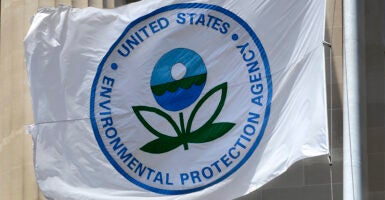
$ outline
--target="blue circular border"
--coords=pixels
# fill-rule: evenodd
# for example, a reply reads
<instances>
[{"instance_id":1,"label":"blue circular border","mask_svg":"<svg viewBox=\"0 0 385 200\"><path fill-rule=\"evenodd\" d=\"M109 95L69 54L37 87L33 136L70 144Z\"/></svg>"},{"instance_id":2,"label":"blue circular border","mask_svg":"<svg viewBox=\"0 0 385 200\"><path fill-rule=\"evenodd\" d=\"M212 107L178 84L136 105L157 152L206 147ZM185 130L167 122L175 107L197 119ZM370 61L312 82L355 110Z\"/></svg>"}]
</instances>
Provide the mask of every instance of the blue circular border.
<instances>
[{"instance_id":1,"label":"blue circular border","mask_svg":"<svg viewBox=\"0 0 385 200\"><path fill-rule=\"evenodd\" d=\"M272 83L269 63L264 49L259 39L250 26L238 16L230 11L221 7L215 5L196 3L182 3L180 4L175 4L163 7L158 9L135 20L127 26L122 34L112 46L102 60L98 68L91 88L90 107L90 118L95 137L99 146L106 157L118 172L131 182L142 188L156 193L170 195L186 194L202 190L218 183L230 176L236 171L248 160L259 144L264 134L265 129L267 125L270 114L270 109L273 90L272 89ZM195 188L183 190L169 190L161 189L150 186L138 181L126 173L108 152L104 144L99 132L94 113L95 91L104 65L107 59L122 39L124 38L128 31L142 21L161 13L177 9L185 9L188 8L198 8L218 11L228 16L240 24L249 34L257 46L263 61L265 68L265 72L268 88L268 96L264 119L260 132L256 140L250 149L239 163L223 176L212 182L206 185Z\"/></svg>"}]
</instances>

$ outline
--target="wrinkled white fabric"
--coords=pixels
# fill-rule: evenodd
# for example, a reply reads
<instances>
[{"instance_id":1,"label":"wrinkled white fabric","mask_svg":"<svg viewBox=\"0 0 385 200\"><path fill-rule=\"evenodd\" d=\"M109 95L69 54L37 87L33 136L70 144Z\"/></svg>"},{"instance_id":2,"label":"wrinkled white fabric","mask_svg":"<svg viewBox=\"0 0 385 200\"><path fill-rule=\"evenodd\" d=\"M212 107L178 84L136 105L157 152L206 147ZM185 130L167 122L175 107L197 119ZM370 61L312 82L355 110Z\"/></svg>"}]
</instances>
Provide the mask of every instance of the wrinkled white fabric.
<instances>
[{"instance_id":1,"label":"wrinkled white fabric","mask_svg":"<svg viewBox=\"0 0 385 200\"><path fill-rule=\"evenodd\" d=\"M169 0L159 1L146 0L113 9L103 9L91 8L80 9L67 7L47 8L40 9L36 14L25 40L25 52L32 97L35 123L31 131L34 142L34 160L36 176L40 188L48 199L117 199L147 199L151 198L164 199L231 199L250 193L284 172L294 163L301 159L328 153L328 141L324 53L322 42L324 35L325 1L317 0L241 0L237 1L223 0ZM265 51L271 76L271 98L269 104L261 108L261 116L265 117L266 125L263 136L256 148L248 159L225 178L210 186L204 186L205 182L197 183L196 187L205 187L196 191L170 195L149 190L127 179L110 161L101 149L99 140L95 138L95 128L102 132L101 123L96 116L94 128L90 119L93 112L90 104L95 103L95 114L98 110L98 96L92 101L91 95L98 68L115 56L114 51L110 57L106 56L114 43L118 41L127 26L137 19L162 7L178 3L201 3L215 5L230 11L246 22L257 36ZM161 56L157 53L140 55L141 49L150 49L152 45L164 48L159 50L163 55L171 45L193 48L202 56L207 68L207 78L203 96L216 85L228 80L228 92L224 107L215 122L233 122L237 125L226 135L216 140L199 145L189 144L188 151L181 146L167 154L159 154L161 158L154 158L157 163L164 162L176 167L172 171L178 170L177 165L189 162L198 165L206 159L220 159L214 149L222 149L221 142L225 136L237 136L234 131L242 132L246 125L239 125L251 111L245 96L250 95L249 89L239 89L241 85L248 81L249 76L239 77L243 73L239 70L231 71L235 66L245 66L245 62L240 62L242 56L233 56L241 50L236 45L216 47L223 40L214 38L215 32L197 32L202 42L193 40L187 41L185 36L192 33L187 31L196 27L185 28L170 24L168 29L152 37L135 51L136 60L128 61L138 65L123 66L133 72L115 76L128 85L119 87L119 91L129 90L136 94L127 93L128 101L133 105L147 105L161 108L153 98L149 86L151 71L143 72L139 69L148 69L139 66L140 62L155 62ZM163 183L158 187L156 181L137 180L153 188L159 188L169 191L195 189L194 183L179 186L175 178L172 187ZM116 114L128 122L134 121L139 122L131 108L119 103L115 103ZM141 134L137 137L126 137L127 141L135 141L143 137L153 137L141 124L129 126L122 122L120 130L132 130ZM136 148L135 155L145 158L151 157L137 150L144 144L131 144ZM203 107L209 111L196 114L203 118L213 112L211 106ZM109 76L112 72L102 71L98 84L101 85L102 76ZM264 88L268 85L267 72L263 70ZM167 112L178 122L178 113ZM159 129L166 132L173 129L165 125ZM190 113L198 100L190 107L186 108L185 113ZM230 36L226 42L240 42L244 38L231 40ZM186 155L187 152L199 152L197 156ZM202 149L205 144L212 144L209 150ZM173 154L181 156L169 158L165 155ZM207 102L218 102L219 95L214 99ZM257 51L259 61L264 57ZM168 169L159 163L159 169ZM114 151L106 147L111 156ZM224 173L232 167L226 168L222 166ZM218 13L223 19L227 19L225 15ZM234 165L242 161L234 159ZM263 101L267 101L267 90L265 95ZM189 8L192 13L197 8ZM202 124L192 124L197 128ZM223 147L227 153L229 147ZM164 16L171 16L171 11Z\"/></svg>"}]
</instances>

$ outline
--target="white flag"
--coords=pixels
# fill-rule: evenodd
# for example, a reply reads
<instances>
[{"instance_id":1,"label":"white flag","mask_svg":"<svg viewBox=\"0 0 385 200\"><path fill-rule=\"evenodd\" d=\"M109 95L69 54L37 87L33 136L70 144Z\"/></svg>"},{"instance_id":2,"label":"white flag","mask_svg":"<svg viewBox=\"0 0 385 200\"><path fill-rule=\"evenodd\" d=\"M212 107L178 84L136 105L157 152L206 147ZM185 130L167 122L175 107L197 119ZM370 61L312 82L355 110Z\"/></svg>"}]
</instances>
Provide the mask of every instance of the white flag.
<instances>
[{"instance_id":1,"label":"white flag","mask_svg":"<svg viewBox=\"0 0 385 200\"><path fill-rule=\"evenodd\" d=\"M26 59L32 94L35 123L31 132L34 140L35 170L39 187L49 199L93 199L145 199L149 198L170 199L232 199L251 192L286 171L289 166L301 159L328 153L327 120L323 42L324 32L325 2L321 0L169 0L159 1L146 0L114 9L76 8L64 7L40 9L34 17L33 22L25 40Z\"/></svg>"}]
</instances>

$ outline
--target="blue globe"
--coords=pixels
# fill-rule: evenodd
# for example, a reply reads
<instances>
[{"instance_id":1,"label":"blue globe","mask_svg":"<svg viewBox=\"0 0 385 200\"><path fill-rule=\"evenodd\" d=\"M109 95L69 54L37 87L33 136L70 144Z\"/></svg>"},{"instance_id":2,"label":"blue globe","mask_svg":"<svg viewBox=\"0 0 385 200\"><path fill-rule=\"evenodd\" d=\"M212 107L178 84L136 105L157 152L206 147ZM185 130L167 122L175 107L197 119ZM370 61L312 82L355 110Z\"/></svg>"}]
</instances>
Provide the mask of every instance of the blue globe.
<instances>
[{"instance_id":1,"label":"blue globe","mask_svg":"<svg viewBox=\"0 0 385 200\"><path fill-rule=\"evenodd\" d=\"M153 70L151 80L151 89L155 99L160 106L169 111L177 111L182 110L194 103L200 95L206 83L207 73L206 67L201 56L192 50L184 48L176 48L164 54L157 62ZM181 64L186 67L186 72L182 78L177 80L172 77L172 69L176 64Z\"/></svg>"}]
</instances>

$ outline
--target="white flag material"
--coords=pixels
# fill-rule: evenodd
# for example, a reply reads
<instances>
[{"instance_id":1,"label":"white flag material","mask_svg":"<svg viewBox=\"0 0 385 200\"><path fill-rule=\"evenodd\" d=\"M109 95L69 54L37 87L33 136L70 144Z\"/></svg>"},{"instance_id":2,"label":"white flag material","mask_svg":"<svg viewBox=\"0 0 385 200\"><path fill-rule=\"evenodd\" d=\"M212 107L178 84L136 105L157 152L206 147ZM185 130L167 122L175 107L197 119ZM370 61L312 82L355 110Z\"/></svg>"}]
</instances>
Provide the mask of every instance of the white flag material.
<instances>
[{"instance_id":1,"label":"white flag material","mask_svg":"<svg viewBox=\"0 0 385 200\"><path fill-rule=\"evenodd\" d=\"M232 199L251 192L284 172L293 163L304 158L328 153L327 119L323 44L325 9L325 2L321 0L200 0L182 1L170 0L158 1L147 0L117 8L107 10L92 8L79 9L64 7L41 9L34 17L33 22L25 40L26 59L32 93L35 124L31 132L34 140L35 170L38 183L45 196L51 199L145 199L149 198L170 199Z\"/></svg>"}]
</instances>

